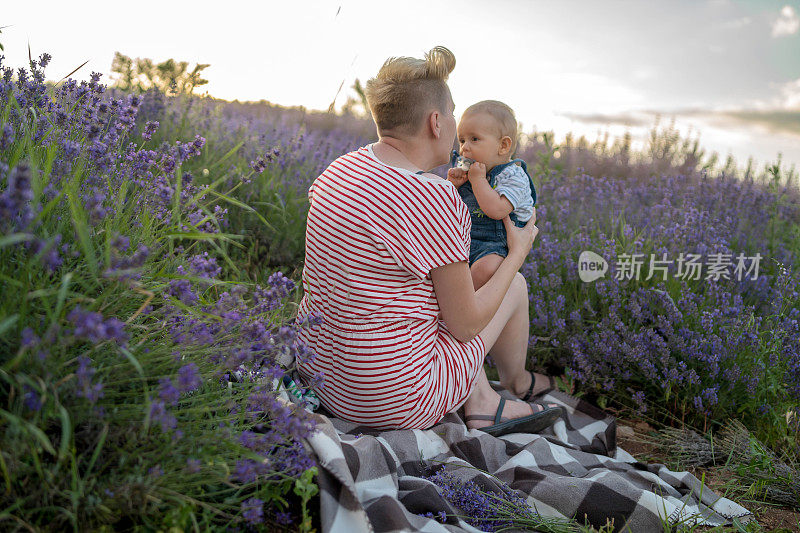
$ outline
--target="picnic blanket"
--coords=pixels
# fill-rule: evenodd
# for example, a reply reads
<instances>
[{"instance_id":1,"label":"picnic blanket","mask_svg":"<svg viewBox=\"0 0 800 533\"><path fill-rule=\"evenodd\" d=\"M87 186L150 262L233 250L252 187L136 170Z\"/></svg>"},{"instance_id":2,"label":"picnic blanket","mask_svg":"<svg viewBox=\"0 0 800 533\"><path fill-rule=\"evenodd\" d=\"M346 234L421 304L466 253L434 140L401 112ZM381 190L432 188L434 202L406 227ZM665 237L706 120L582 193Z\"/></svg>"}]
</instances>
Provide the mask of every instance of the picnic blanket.
<instances>
[{"instance_id":1,"label":"picnic blanket","mask_svg":"<svg viewBox=\"0 0 800 533\"><path fill-rule=\"evenodd\" d=\"M598 528L613 520L614 529L636 532L663 531L663 523L717 525L730 524L735 517L746 523L751 516L747 509L711 491L689 472L674 472L661 464L643 464L616 445L616 420L589 403L554 390L540 398L565 406L568 415L541 434L514 434L496 438L478 430L468 430L459 415L451 413L431 429L378 431L320 414L318 429L308 441L318 463L322 530L327 532L478 531L459 517L463 512L449 504L428 476L436 469L444 467L463 480L472 479L482 486L491 486L499 480L527 497L527 503L543 517L573 518ZM420 514L442 512L449 516L444 524Z\"/></svg>"}]
</instances>

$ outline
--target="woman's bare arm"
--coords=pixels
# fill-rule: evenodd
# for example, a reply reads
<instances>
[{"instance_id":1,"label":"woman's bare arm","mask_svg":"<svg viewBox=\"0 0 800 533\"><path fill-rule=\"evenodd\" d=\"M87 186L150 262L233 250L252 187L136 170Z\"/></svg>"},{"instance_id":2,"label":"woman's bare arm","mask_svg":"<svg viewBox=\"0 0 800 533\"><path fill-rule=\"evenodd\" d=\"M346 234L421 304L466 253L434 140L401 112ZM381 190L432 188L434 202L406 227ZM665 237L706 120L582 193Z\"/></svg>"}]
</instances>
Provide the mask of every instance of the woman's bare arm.
<instances>
[{"instance_id":1,"label":"woman's bare arm","mask_svg":"<svg viewBox=\"0 0 800 533\"><path fill-rule=\"evenodd\" d=\"M461 342L467 342L473 339L489 322L498 310L515 275L529 252L538 230L535 225L535 212L524 228L516 228L507 216L503 219L508 235L509 253L493 276L476 292L474 288L469 268L466 262L451 263L431 270L430 274L443 319L449 331Z\"/></svg>"}]
</instances>

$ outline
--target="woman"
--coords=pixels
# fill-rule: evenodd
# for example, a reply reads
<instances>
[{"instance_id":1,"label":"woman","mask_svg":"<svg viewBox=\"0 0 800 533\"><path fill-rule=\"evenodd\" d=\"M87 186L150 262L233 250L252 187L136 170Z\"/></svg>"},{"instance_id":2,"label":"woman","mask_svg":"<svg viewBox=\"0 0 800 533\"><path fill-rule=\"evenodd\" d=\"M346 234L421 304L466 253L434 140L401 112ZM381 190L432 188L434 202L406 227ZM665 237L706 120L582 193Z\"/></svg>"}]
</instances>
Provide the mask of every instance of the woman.
<instances>
[{"instance_id":1,"label":"woman","mask_svg":"<svg viewBox=\"0 0 800 533\"><path fill-rule=\"evenodd\" d=\"M367 100L378 131L379 141L336 159L310 187L303 286L305 294L300 306L299 320L312 314L322 317L322 324L303 331L302 338L317 354L313 360L299 363L304 380L321 371L325 381L318 393L324 406L336 416L380 429L426 429L463 403L467 425L497 435L523 431L534 432L551 425L562 412L558 406L504 400L491 388L481 364L490 350L504 388L528 399L553 387L545 376L525 371L529 321L526 282L518 272L536 237L535 214L525 228L517 228L505 217L509 253L492 278L475 292L468 267L470 217L453 184L425 171L448 162L456 131L454 104L446 81L456 62L448 49L437 46L422 58L390 58L366 87Z\"/></svg>"}]
</instances>

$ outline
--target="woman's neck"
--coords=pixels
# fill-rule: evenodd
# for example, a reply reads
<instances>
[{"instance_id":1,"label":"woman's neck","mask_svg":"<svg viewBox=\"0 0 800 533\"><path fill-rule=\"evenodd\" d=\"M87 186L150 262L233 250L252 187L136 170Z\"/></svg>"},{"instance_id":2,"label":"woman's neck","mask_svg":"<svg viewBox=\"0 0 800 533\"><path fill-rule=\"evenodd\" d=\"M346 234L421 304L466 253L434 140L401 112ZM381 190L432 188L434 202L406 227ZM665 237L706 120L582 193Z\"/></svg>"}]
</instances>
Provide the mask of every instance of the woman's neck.
<instances>
[{"instance_id":1,"label":"woman's neck","mask_svg":"<svg viewBox=\"0 0 800 533\"><path fill-rule=\"evenodd\" d=\"M426 171L438 165L432 163L429 151L415 143L393 137L381 136L378 142L373 145L373 152L383 163L416 172L420 170Z\"/></svg>"}]
</instances>

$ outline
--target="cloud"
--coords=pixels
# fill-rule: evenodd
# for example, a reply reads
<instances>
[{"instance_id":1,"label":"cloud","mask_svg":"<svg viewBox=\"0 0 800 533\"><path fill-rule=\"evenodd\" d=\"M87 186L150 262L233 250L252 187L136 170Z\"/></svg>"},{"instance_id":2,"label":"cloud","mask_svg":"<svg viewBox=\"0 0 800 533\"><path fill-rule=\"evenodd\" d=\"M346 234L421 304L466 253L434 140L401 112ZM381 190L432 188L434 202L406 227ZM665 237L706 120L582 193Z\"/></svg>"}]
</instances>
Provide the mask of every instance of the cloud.
<instances>
[{"instance_id":1,"label":"cloud","mask_svg":"<svg viewBox=\"0 0 800 533\"><path fill-rule=\"evenodd\" d=\"M800 111L786 110L774 110L772 111L736 111L721 113L721 115L729 117L745 124L752 124L761 126L772 132L781 134L790 133L788 134L800 135Z\"/></svg>"},{"instance_id":2,"label":"cloud","mask_svg":"<svg viewBox=\"0 0 800 533\"><path fill-rule=\"evenodd\" d=\"M723 128L732 126L731 120L745 127L756 125L775 133L800 135L800 109L779 109L775 108L767 110L746 109L738 110L715 110L698 108L694 109L687 108L682 110L666 111L649 110L645 111L602 114L598 113L565 113L561 115L580 123L609 126L621 126L631 128L650 128L659 121L659 117L672 117L684 121L697 121ZM797 83L798 91L797 96L800 100L800 79Z\"/></svg>"},{"instance_id":3,"label":"cloud","mask_svg":"<svg viewBox=\"0 0 800 533\"><path fill-rule=\"evenodd\" d=\"M648 127L653 125L657 112L642 111L640 112L602 113L559 113L563 116L575 121L588 124L607 125L618 125L632 127Z\"/></svg>"},{"instance_id":4,"label":"cloud","mask_svg":"<svg viewBox=\"0 0 800 533\"><path fill-rule=\"evenodd\" d=\"M722 22L718 25L721 29L732 30L738 30L752 23L752 19L746 16L739 18L733 19Z\"/></svg>"},{"instance_id":5,"label":"cloud","mask_svg":"<svg viewBox=\"0 0 800 533\"><path fill-rule=\"evenodd\" d=\"M792 7L787 5L781 9L779 17L773 22L772 29L772 37L778 37L790 35L797 33L800 28L800 18Z\"/></svg>"},{"instance_id":6,"label":"cloud","mask_svg":"<svg viewBox=\"0 0 800 533\"><path fill-rule=\"evenodd\" d=\"M781 107L789 109L800 109L800 77L798 79L784 84L781 88L781 96L782 98Z\"/></svg>"}]
</instances>

